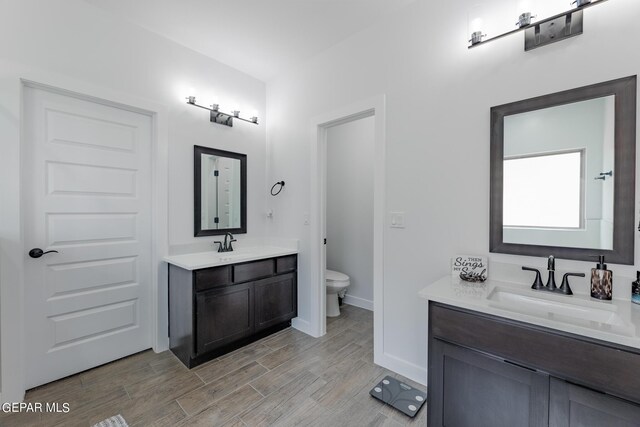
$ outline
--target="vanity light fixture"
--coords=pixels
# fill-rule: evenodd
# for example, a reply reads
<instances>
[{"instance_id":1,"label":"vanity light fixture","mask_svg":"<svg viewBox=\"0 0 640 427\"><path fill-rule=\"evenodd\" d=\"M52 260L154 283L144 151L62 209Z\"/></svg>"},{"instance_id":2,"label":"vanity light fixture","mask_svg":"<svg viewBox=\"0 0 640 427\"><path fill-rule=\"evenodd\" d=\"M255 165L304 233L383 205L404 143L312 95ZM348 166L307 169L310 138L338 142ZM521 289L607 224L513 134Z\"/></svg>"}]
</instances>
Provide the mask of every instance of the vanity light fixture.
<instances>
[{"instance_id":1,"label":"vanity light fixture","mask_svg":"<svg viewBox=\"0 0 640 427\"><path fill-rule=\"evenodd\" d=\"M224 125L231 127L233 126L233 120L236 119L244 121L249 123L258 124L258 117L252 117L249 119L245 119L240 116L240 110L234 110L230 113L224 113L219 110L219 104L212 104L210 108L197 104L195 96L189 96L184 99L187 99L187 104L210 111L210 121L213 123Z\"/></svg>"},{"instance_id":2,"label":"vanity light fixture","mask_svg":"<svg viewBox=\"0 0 640 427\"><path fill-rule=\"evenodd\" d=\"M476 45L482 42L483 38L487 37L483 30L484 23L483 21L484 9L482 5L475 5L470 12L469 17L469 30L471 34L470 42L472 46Z\"/></svg>"},{"instance_id":3,"label":"vanity light fixture","mask_svg":"<svg viewBox=\"0 0 640 427\"><path fill-rule=\"evenodd\" d=\"M484 33L481 31L476 31L471 34L471 39L468 41L470 42L472 46L476 45L482 42L482 38L486 37L486 34L482 34Z\"/></svg>"},{"instance_id":4,"label":"vanity light fixture","mask_svg":"<svg viewBox=\"0 0 640 427\"><path fill-rule=\"evenodd\" d=\"M523 28L527 26L531 25L532 19L536 18L536 16L531 14L530 12L525 12L520 15L517 24L516 22L516 26L518 26L518 28Z\"/></svg>"},{"instance_id":5,"label":"vanity light fixture","mask_svg":"<svg viewBox=\"0 0 640 427\"><path fill-rule=\"evenodd\" d=\"M536 17L529 12L525 12L520 15L516 24L517 29L483 40L481 39L486 36L478 31L474 31L471 37L469 49L474 48L478 46L510 35L521 31L525 31L525 51L527 51L579 35L583 33L583 9L603 3L608 0L574 0L571 4L575 4L576 8L541 20L534 23L531 20Z\"/></svg>"}]
</instances>

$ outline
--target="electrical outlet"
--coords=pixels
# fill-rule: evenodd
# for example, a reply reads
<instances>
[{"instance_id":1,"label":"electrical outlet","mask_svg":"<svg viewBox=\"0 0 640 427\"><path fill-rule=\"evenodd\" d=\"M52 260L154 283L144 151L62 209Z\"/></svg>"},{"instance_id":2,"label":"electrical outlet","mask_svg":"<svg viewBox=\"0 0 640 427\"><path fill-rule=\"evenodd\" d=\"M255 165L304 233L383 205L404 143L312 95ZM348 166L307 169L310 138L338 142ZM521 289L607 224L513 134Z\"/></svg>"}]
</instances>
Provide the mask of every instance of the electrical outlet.
<instances>
[{"instance_id":1,"label":"electrical outlet","mask_svg":"<svg viewBox=\"0 0 640 427\"><path fill-rule=\"evenodd\" d=\"M405 213L403 212L390 212L390 227L393 228L405 228Z\"/></svg>"},{"instance_id":2,"label":"electrical outlet","mask_svg":"<svg viewBox=\"0 0 640 427\"><path fill-rule=\"evenodd\" d=\"M304 213L303 217L303 221L304 225L310 225L310 217L309 213Z\"/></svg>"}]
</instances>

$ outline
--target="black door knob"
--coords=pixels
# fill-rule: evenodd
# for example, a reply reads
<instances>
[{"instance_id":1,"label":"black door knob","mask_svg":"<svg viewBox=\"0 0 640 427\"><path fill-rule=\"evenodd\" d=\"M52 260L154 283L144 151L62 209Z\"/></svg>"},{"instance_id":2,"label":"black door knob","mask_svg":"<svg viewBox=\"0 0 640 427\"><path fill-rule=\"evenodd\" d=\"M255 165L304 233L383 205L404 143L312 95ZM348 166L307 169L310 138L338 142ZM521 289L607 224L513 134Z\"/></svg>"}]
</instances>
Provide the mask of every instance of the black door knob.
<instances>
[{"instance_id":1,"label":"black door knob","mask_svg":"<svg viewBox=\"0 0 640 427\"><path fill-rule=\"evenodd\" d=\"M39 258L45 254L52 253L58 253L58 251L54 250L52 250L44 252L42 249L38 248L35 248L29 251L29 256L32 258Z\"/></svg>"}]
</instances>

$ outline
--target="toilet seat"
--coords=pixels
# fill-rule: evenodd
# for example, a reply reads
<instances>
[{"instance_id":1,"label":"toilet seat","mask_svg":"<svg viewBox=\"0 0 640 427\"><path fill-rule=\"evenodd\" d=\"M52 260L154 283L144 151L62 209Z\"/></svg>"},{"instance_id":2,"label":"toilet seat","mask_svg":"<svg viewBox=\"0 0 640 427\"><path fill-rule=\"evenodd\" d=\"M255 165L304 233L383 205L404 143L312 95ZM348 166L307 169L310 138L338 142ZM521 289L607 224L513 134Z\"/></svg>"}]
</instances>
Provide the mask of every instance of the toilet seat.
<instances>
[{"instance_id":1,"label":"toilet seat","mask_svg":"<svg viewBox=\"0 0 640 427\"><path fill-rule=\"evenodd\" d=\"M326 270L325 273L325 280L329 282L347 282L350 280L348 276L342 273L331 270Z\"/></svg>"}]
</instances>

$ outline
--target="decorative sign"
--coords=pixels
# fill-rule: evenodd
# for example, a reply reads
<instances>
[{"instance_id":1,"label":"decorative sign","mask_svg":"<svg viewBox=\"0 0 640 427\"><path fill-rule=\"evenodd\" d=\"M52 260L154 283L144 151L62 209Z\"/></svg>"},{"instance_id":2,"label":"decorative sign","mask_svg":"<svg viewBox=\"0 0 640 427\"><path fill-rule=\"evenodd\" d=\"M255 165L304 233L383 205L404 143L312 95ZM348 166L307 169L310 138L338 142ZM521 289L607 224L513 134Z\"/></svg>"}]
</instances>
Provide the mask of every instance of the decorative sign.
<instances>
[{"instance_id":1,"label":"decorative sign","mask_svg":"<svg viewBox=\"0 0 640 427\"><path fill-rule=\"evenodd\" d=\"M488 259L485 257L465 255L456 255L452 260L452 276L461 278L461 279L472 282L484 282L488 276Z\"/></svg>"}]
</instances>

